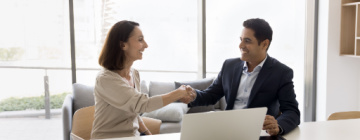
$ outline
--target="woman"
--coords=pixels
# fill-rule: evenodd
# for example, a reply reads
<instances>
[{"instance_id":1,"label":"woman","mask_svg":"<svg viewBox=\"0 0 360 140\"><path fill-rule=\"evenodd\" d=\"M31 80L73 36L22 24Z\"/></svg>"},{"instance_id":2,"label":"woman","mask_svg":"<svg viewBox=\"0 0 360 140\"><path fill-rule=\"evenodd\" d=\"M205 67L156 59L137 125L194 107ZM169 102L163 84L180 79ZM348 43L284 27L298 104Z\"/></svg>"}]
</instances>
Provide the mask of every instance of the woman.
<instances>
[{"instance_id":1,"label":"woman","mask_svg":"<svg viewBox=\"0 0 360 140\"><path fill-rule=\"evenodd\" d=\"M158 109L182 98L190 98L191 89L183 86L169 93L158 96L150 97L146 94L140 93L140 83L139 72L131 67L134 61L141 60L144 50L148 47L138 23L124 20L117 23L110 29L99 57L99 64L104 68L98 73L94 90L95 98L95 119L93 123L93 127L91 137L95 139L132 136L139 136L141 132L147 135L151 135L151 133L144 124L142 120L139 116L139 113L148 112ZM189 93L185 90L188 89Z\"/></svg>"}]
</instances>

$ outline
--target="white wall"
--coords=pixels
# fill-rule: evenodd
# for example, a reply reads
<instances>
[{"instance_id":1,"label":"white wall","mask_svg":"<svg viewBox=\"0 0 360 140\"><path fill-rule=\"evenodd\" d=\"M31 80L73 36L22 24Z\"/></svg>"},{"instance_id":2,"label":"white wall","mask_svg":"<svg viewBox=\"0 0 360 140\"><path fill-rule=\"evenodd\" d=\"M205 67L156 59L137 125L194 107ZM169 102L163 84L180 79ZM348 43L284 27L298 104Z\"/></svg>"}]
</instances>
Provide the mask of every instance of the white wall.
<instances>
[{"instance_id":1,"label":"white wall","mask_svg":"<svg viewBox=\"0 0 360 140\"><path fill-rule=\"evenodd\" d=\"M326 95L327 91L326 87L327 83L327 58L328 46L327 42L328 38L328 1L322 1L320 0L319 11L319 18L318 25L319 23L318 30L318 53L317 58L318 56L317 69L317 87L316 116L316 120L320 120L325 117L326 111Z\"/></svg>"},{"instance_id":2,"label":"white wall","mask_svg":"<svg viewBox=\"0 0 360 140\"><path fill-rule=\"evenodd\" d=\"M343 56L339 56L340 48L340 24L341 4L341 0L320 0L319 13L318 48L319 48L318 52L317 91L317 121L324 121L331 113L341 111L360 110L360 92L359 88L360 82L360 58L349 57Z\"/></svg>"},{"instance_id":3,"label":"white wall","mask_svg":"<svg viewBox=\"0 0 360 140\"><path fill-rule=\"evenodd\" d=\"M360 93L360 74L357 75L359 75L358 80L358 93ZM358 94L358 111L360 108L360 94Z\"/></svg>"}]
</instances>

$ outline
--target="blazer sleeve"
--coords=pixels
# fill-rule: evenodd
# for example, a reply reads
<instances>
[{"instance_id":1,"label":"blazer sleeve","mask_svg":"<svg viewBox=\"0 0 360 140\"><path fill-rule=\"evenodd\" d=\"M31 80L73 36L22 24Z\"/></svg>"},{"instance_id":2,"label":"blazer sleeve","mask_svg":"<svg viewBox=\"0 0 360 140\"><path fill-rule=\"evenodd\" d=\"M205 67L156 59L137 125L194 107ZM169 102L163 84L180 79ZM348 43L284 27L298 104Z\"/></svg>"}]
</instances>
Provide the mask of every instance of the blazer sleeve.
<instances>
[{"instance_id":1,"label":"blazer sleeve","mask_svg":"<svg viewBox=\"0 0 360 140\"><path fill-rule=\"evenodd\" d=\"M284 73L282 78L281 79L281 83L280 88L278 92L278 98L280 106L280 110L282 113L277 119L278 123L282 128L283 129L283 133L281 134L285 134L289 132L295 128L300 124L300 112L298 108L298 102L296 101L296 97L292 80L293 76L293 72L291 69L287 69Z\"/></svg>"},{"instance_id":2,"label":"blazer sleeve","mask_svg":"<svg viewBox=\"0 0 360 140\"><path fill-rule=\"evenodd\" d=\"M224 92L222 82L223 77L222 77L226 61L225 61L222 68L217 77L211 85L206 89L202 91L200 90L196 90L196 94L197 94L196 98L193 102L189 104L190 107L195 106L202 106L213 105L217 103L224 95Z\"/></svg>"},{"instance_id":3,"label":"blazer sleeve","mask_svg":"<svg viewBox=\"0 0 360 140\"><path fill-rule=\"evenodd\" d=\"M163 107L163 103L162 98L161 96L156 96L150 97L146 94L143 94L128 85L123 81L121 79L109 76L99 76L96 81L95 88L95 95L99 97L112 106L125 111L139 113L150 112L159 108Z\"/></svg>"}]
</instances>

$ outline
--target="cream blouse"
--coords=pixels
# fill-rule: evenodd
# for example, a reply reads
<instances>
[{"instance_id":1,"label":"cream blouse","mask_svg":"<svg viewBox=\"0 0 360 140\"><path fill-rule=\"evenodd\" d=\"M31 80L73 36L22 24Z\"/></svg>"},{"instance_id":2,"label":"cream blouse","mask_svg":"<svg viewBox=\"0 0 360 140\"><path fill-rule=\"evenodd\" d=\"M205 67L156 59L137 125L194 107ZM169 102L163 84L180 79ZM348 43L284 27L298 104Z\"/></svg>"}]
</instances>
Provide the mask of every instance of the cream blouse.
<instances>
[{"instance_id":1,"label":"cream blouse","mask_svg":"<svg viewBox=\"0 0 360 140\"><path fill-rule=\"evenodd\" d=\"M156 96L150 97L146 94L142 94L140 91L140 80L138 71L134 69L130 69L132 74L135 88L130 86L127 81L118 74L112 71L106 69L102 69L98 74L96 80L94 91L95 101L95 119L93 123L91 138L94 139L111 138L118 137L139 136L138 128L139 128L138 122L142 122L141 118L139 117L139 113L148 112L161 108L163 105L162 96Z\"/></svg>"}]
</instances>

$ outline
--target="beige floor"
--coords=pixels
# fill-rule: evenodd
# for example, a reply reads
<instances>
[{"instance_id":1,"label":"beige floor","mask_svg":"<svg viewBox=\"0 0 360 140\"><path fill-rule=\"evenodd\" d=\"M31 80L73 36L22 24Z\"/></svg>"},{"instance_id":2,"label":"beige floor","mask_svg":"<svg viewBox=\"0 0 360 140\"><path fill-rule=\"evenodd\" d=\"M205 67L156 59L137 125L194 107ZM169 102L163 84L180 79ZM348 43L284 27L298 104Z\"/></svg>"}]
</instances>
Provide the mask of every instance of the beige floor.
<instances>
[{"instance_id":1,"label":"beige floor","mask_svg":"<svg viewBox=\"0 0 360 140\"><path fill-rule=\"evenodd\" d=\"M52 118L50 119L46 119L42 116L38 117L31 117L11 118L0 118L0 139L3 140L61 140L63 139L62 132L62 126L61 115L55 115L57 116L52 116Z\"/></svg>"}]
</instances>

